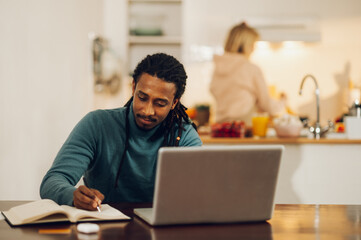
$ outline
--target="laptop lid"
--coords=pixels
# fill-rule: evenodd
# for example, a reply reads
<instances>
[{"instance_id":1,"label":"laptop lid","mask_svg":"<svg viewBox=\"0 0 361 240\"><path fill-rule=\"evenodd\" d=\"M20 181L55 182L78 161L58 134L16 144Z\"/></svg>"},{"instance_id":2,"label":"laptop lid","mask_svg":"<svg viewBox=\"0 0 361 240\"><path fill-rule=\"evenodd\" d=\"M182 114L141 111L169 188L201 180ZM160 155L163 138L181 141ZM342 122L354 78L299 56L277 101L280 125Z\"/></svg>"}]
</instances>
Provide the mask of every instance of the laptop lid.
<instances>
[{"instance_id":1,"label":"laptop lid","mask_svg":"<svg viewBox=\"0 0 361 240\"><path fill-rule=\"evenodd\" d=\"M143 209L148 214L152 214L144 219L153 225L201 223L214 223L260 221L268 220L272 216L277 179L282 152L284 147L280 145L236 145L232 146L210 145L199 147L173 147L161 148L158 153L158 158L154 197L153 210ZM135 213L144 218L142 211L135 210Z\"/></svg>"}]
</instances>

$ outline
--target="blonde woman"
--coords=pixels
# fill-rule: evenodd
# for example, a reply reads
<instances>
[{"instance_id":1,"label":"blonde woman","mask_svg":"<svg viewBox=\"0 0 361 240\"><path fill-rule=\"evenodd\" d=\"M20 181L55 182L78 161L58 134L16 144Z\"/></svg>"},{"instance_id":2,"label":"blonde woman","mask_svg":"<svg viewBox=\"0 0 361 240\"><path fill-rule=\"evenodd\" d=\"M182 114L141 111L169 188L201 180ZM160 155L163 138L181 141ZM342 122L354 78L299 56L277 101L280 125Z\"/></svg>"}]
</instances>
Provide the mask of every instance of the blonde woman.
<instances>
[{"instance_id":1,"label":"blonde woman","mask_svg":"<svg viewBox=\"0 0 361 240\"><path fill-rule=\"evenodd\" d=\"M214 56L214 61L215 67L210 87L210 90L216 101L216 122L236 121L240 120L245 121L246 125L251 125L251 118L257 112L267 112L271 117L284 111L286 98L284 93L280 101L272 99L269 95L267 86L262 73L259 67L249 61L249 58L253 51L255 42L259 39L259 34L244 22L233 27L229 33L224 48L224 54L220 56Z\"/></svg>"}]
</instances>

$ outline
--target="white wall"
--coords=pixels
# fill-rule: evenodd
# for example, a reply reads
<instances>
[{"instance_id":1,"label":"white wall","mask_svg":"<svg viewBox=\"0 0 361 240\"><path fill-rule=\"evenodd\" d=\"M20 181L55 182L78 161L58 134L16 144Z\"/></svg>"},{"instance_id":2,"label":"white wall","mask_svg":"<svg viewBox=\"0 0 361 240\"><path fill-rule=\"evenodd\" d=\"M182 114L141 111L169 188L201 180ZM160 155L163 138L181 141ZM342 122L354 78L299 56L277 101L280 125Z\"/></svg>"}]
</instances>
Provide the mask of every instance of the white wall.
<instances>
[{"instance_id":1,"label":"white wall","mask_svg":"<svg viewBox=\"0 0 361 240\"><path fill-rule=\"evenodd\" d=\"M127 1L111 0L102 0L104 5L103 12L103 32L102 37L106 38L109 43L110 51L118 61L120 69L118 73L121 77L121 86L119 91L114 94L110 94L106 91L102 92L94 92L93 105L94 109L105 108L115 108L124 105L130 97L131 81L126 70L126 61L128 53L128 29L127 24L128 24Z\"/></svg>"},{"instance_id":2,"label":"white wall","mask_svg":"<svg viewBox=\"0 0 361 240\"><path fill-rule=\"evenodd\" d=\"M9 199L39 199L39 187L41 180L70 131L85 113L92 109L92 88L90 66L90 45L87 34L91 31L101 33L102 27L102 12L103 4L101 0L0 0L0 34L1 38L0 51L0 174L0 200Z\"/></svg>"},{"instance_id":3,"label":"white wall","mask_svg":"<svg viewBox=\"0 0 361 240\"><path fill-rule=\"evenodd\" d=\"M315 1L309 0L303 1L277 0L273 1L261 0L184 0L184 60L186 64L189 77L187 88L183 101L189 106L199 103L209 102L213 104L213 99L208 90L212 67L211 61L193 61L190 50L192 45L201 45L213 47L222 46L229 29L240 20L248 17L255 18L265 18L280 17L291 18L296 17L315 18L319 19L321 35L321 42L301 44L294 46L289 50L282 46L273 44L267 51L257 49L251 60L261 67L264 73L267 83L276 85L278 91L283 91L287 93L291 109L302 115L308 114L315 121L315 106L314 87L311 81L306 83L303 97L298 95L298 90L303 76L310 72L317 78L321 93L321 122L326 122L329 118L333 119L342 113L346 106L342 104L343 98L343 92L350 78L361 87L361 0L319 0Z\"/></svg>"}]
</instances>

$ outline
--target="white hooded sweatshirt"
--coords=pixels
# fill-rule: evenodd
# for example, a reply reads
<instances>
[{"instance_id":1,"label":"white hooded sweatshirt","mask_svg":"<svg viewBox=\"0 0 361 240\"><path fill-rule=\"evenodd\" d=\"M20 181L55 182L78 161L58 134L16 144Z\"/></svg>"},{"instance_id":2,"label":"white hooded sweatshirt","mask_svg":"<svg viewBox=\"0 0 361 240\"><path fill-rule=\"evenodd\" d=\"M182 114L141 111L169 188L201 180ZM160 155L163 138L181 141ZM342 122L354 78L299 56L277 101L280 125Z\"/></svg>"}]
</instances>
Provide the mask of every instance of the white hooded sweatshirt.
<instances>
[{"instance_id":1,"label":"white hooded sweatshirt","mask_svg":"<svg viewBox=\"0 0 361 240\"><path fill-rule=\"evenodd\" d=\"M223 56L214 55L214 60L215 68L210 86L210 90L216 101L216 122L241 121L245 121L246 125L250 125L252 116L257 112L266 112L273 116L285 110L285 106L284 102L275 100L270 97L267 86L261 71L257 66L249 61L243 54L231 53L226 52Z\"/></svg>"}]
</instances>

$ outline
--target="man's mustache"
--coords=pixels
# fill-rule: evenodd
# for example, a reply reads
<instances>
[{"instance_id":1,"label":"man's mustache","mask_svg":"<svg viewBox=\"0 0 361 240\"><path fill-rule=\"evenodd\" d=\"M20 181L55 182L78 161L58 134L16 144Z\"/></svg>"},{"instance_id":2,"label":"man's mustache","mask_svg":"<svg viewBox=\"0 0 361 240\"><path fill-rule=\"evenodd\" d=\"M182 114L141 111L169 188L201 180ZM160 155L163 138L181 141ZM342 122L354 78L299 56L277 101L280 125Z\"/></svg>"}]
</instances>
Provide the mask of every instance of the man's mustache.
<instances>
[{"instance_id":1,"label":"man's mustache","mask_svg":"<svg viewBox=\"0 0 361 240\"><path fill-rule=\"evenodd\" d=\"M138 114L135 115L139 118L141 118L147 121L156 122L156 119L152 117L149 117L148 115L148 117L144 115Z\"/></svg>"}]
</instances>

